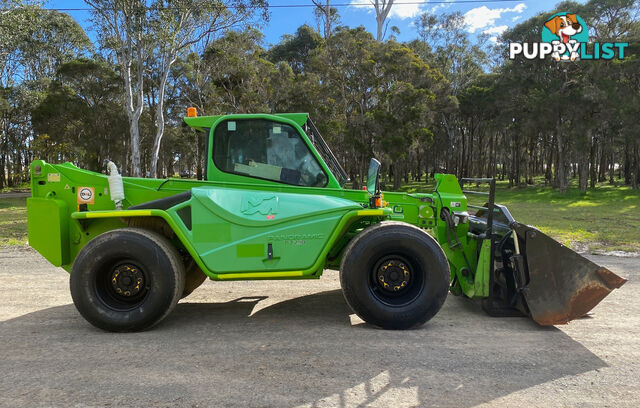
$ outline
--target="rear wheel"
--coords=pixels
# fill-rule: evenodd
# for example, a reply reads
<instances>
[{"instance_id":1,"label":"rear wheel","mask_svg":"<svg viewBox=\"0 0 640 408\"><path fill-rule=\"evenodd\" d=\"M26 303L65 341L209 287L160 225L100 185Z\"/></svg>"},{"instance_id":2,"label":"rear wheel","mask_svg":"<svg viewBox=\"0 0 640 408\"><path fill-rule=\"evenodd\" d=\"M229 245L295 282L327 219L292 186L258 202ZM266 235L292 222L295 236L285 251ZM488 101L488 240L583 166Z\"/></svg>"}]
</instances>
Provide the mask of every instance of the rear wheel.
<instances>
[{"instance_id":1,"label":"rear wheel","mask_svg":"<svg viewBox=\"0 0 640 408\"><path fill-rule=\"evenodd\" d=\"M175 306L184 290L185 272L178 252L166 238L152 231L133 228L125 228L104 233L89 242L80 252L74 263L70 279L71 294L76 308L85 319L98 328L110 331L137 331L149 328L161 321Z\"/></svg>"},{"instance_id":2,"label":"rear wheel","mask_svg":"<svg viewBox=\"0 0 640 408\"><path fill-rule=\"evenodd\" d=\"M345 250L340 269L340 277L345 299L357 315L367 322L388 329L405 329L421 325L433 317L440 309L448 293L450 273L447 259L438 243L424 231L414 226L399 222L383 222L367 228L352 240Z\"/></svg>"}]
</instances>

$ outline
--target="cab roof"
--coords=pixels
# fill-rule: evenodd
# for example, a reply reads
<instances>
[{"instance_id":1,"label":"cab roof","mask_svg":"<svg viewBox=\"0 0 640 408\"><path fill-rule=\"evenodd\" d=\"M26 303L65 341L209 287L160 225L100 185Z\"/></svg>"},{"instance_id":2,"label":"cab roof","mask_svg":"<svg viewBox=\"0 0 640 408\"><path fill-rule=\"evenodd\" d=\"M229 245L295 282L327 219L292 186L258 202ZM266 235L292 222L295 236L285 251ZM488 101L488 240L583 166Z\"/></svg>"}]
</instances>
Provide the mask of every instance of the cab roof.
<instances>
[{"instance_id":1,"label":"cab roof","mask_svg":"<svg viewBox=\"0 0 640 408\"><path fill-rule=\"evenodd\" d=\"M280 113L278 114L242 114L220 115L211 116L191 117L185 117L184 122L189 126L197 130L202 131L207 128L211 128L217 120L224 117L228 117L232 119L268 118L269 116L276 118L284 118L292 121L302 127L307 121L309 117L309 113Z\"/></svg>"}]
</instances>

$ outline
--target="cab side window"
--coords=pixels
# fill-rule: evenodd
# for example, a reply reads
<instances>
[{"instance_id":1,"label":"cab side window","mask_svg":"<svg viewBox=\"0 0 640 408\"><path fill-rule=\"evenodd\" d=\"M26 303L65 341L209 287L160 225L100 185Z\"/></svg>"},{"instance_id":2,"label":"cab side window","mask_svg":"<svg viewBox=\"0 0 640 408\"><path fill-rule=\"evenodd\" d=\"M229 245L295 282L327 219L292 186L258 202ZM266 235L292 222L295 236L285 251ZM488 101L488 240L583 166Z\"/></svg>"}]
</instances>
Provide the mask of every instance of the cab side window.
<instances>
[{"instance_id":1,"label":"cab side window","mask_svg":"<svg viewBox=\"0 0 640 408\"><path fill-rule=\"evenodd\" d=\"M214 142L213 157L215 165L223 172L276 181L293 185L315 187L325 187L329 179L295 128L286 124L260 119L250 119L248 120L229 120L219 123L214 132Z\"/></svg>"}]
</instances>

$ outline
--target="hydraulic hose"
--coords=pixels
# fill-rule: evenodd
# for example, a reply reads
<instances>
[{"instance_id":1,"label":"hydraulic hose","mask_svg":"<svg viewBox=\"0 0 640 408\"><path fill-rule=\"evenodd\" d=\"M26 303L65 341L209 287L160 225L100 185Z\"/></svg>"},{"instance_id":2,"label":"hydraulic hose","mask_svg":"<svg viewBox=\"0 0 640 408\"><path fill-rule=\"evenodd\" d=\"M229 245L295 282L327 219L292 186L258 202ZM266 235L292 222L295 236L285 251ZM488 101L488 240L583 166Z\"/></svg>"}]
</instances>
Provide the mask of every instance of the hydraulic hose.
<instances>
[{"instance_id":1,"label":"hydraulic hose","mask_svg":"<svg viewBox=\"0 0 640 408\"><path fill-rule=\"evenodd\" d=\"M450 212L447 207L442 207L441 214L442 219L446 222L446 235L448 243L450 248L454 250L460 250L463 256L465 262L469 271L472 272L471 264L469 262L462 246L455 232L455 224Z\"/></svg>"}]
</instances>

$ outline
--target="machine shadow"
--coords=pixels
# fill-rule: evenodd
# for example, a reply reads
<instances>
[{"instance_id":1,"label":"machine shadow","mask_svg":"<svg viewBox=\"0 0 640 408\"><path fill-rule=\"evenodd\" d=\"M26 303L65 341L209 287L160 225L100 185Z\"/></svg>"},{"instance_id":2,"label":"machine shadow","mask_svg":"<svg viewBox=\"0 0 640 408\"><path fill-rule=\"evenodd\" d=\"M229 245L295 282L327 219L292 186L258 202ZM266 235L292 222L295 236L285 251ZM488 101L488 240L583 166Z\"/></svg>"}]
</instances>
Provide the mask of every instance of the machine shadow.
<instances>
[{"instance_id":1,"label":"machine shadow","mask_svg":"<svg viewBox=\"0 0 640 408\"><path fill-rule=\"evenodd\" d=\"M260 308L260 304L270 302L266 296L240 298L222 303L180 303L171 316L157 327L147 332L123 334L103 332L88 325L71 305L49 308L0 323L0 372L6 373L5 383L13 386L0 392L16 401L28 394L31 403L62 395L68 398L81 394L94 403L126 404L127 395L135 395L140 406L163 400L171 405L281 406L304 405L330 405L337 406L379 404L403 405L396 397L401 394L408 405L476 405L539 384L605 367L604 361L557 328L543 328L525 318L496 319L485 316L474 304L450 296L441 312L424 327L407 331L387 331L350 319L351 312L338 289L292 299Z\"/></svg>"}]
</instances>

